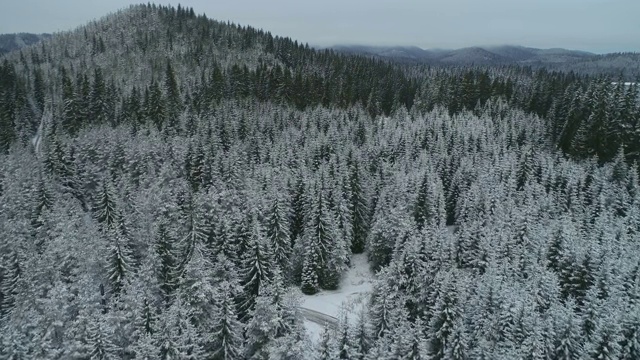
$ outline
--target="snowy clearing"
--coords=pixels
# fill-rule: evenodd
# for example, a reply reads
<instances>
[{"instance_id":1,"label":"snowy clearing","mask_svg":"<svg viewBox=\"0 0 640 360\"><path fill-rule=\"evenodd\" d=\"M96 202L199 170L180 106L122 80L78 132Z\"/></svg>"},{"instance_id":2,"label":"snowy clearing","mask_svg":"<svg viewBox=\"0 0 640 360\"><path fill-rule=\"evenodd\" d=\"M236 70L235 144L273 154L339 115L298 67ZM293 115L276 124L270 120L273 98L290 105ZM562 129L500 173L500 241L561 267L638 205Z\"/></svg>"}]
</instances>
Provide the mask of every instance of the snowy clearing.
<instances>
[{"instance_id":1,"label":"snowy clearing","mask_svg":"<svg viewBox=\"0 0 640 360\"><path fill-rule=\"evenodd\" d=\"M351 266L343 276L339 289L331 291L321 291L315 295L303 295L301 306L303 310L309 310L311 314L320 313L335 318L339 318L342 310L346 312L350 320L354 320L362 304L365 304L372 289L372 283L374 276L370 269L366 254L355 254L351 260ZM305 325L312 341L316 342L323 328L314 317L305 319Z\"/></svg>"}]
</instances>

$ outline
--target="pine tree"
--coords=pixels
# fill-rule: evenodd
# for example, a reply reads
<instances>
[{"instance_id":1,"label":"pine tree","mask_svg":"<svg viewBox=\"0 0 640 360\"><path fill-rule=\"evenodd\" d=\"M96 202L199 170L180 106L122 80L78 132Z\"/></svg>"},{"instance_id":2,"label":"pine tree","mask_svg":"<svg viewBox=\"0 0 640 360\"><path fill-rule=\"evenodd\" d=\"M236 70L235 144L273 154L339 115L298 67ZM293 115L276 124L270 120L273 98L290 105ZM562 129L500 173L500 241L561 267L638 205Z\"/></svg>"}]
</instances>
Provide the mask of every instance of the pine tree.
<instances>
[{"instance_id":1,"label":"pine tree","mask_svg":"<svg viewBox=\"0 0 640 360\"><path fill-rule=\"evenodd\" d=\"M130 281L130 277L133 270L133 263L131 250L125 239L118 232L110 231L107 236L109 237L110 242L109 255L107 263L107 274L112 286L114 294L119 295L125 284Z\"/></svg>"},{"instance_id":2,"label":"pine tree","mask_svg":"<svg viewBox=\"0 0 640 360\"><path fill-rule=\"evenodd\" d=\"M367 242L367 254L373 270L378 271L384 266L388 265L391 261L394 248L396 247L396 243L407 237L410 229L410 223L409 216L402 209L392 206L388 195L382 194L376 210Z\"/></svg>"},{"instance_id":3,"label":"pine tree","mask_svg":"<svg viewBox=\"0 0 640 360\"><path fill-rule=\"evenodd\" d=\"M191 323L192 315L189 309L185 304L178 300L171 305L163 314L162 322L159 327L159 331L154 335L155 341L158 346L157 351L160 359L176 359L195 360L204 358L206 355L202 345L204 341L202 337Z\"/></svg>"},{"instance_id":4,"label":"pine tree","mask_svg":"<svg viewBox=\"0 0 640 360\"><path fill-rule=\"evenodd\" d=\"M351 233L353 237L351 241L351 251L356 254L364 251L369 228L369 218L368 220L369 211L362 184L357 163L354 163L349 174L350 194L350 210L352 214L352 229Z\"/></svg>"},{"instance_id":5,"label":"pine tree","mask_svg":"<svg viewBox=\"0 0 640 360\"><path fill-rule=\"evenodd\" d=\"M93 81L89 96L89 113L90 121L95 124L105 124L109 119L108 118L109 110L108 112L107 86L101 69L95 67Z\"/></svg>"},{"instance_id":6,"label":"pine tree","mask_svg":"<svg viewBox=\"0 0 640 360\"><path fill-rule=\"evenodd\" d=\"M557 317L556 334L556 338L553 345L554 349L553 354L553 358L563 360L574 360L581 359L583 355L583 348L580 339L580 333L579 326L573 318L574 315L567 309ZM571 304L565 305L569 308Z\"/></svg>"},{"instance_id":7,"label":"pine tree","mask_svg":"<svg viewBox=\"0 0 640 360\"><path fill-rule=\"evenodd\" d=\"M436 216L432 202L433 200L432 196L431 184L431 180L428 173L424 174L418 193L413 212L414 216L414 219L418 226L419 231L425 224L425 223L432 219Z\"/></svg>"},{"instance_id":8,"label":"pine tree","mask_svg":"<svg viewBox=\"0 0 640 360\"><path fill-rule=\"evenodd\" d=\"M447 359L456 360L463 360L467 358L469 347L467 336L464 324L462 321L458 320L455 324L448 340L450 352Z\"/></svg>"},{"instance_id":9,"label":"pine tree","mask_svg":"<svg viewBox=\"0 0 640 360\"><path fill-rule=\"evenodd\" d=\"M34 202L35 206L31 218L31 224L34 230L34 236L38 236L38 232L44 224L44 218L47 214L47 212L52 210L54 200L52 195L48 187L45 183L44 179L40 179L38 186L35 192L35 200ZM42 245L42 240L37 240L40 248Z\"/></svg>"},{"instance_id":10,"label":"pine tree","mask_svg":"<svg viewBox=\"0 0 640 360\"><path fill-rule=\"evenodd\" d=\"M320 261L319 256L318 249L314 248L308 248L304 254L304 258L302 272L302 280L301 289L303 293L308 295L312 295L318 292L320 287L319 284L318 274L320 270Z\"/></svg>"},{"instance_id":11,"label":"pine tree","mask_svg":"<svg viewBox=\"0 0 640 360\"><path fill-rule=\"evenodd\" d=\"M293 195L291 198L292 203L291 208L292 209L290 225L290 237L292 242L292 246L294 246L296 241L298 241L303 234L305 223L307 205L306 192L304 178L300 174L294 186Z\"/></svg>"},{"instance_id":12,"label":"pine tree","mask_svg":"<svg viewBox=\"0 0 640 360\"><path fill-rule=\"evenodd\" d=\"M620 344L621 346L620 359L627 360L640 358L640 312L637 311L637 306L628 312L631 316L624 320L621 325L622 329L622 338Z\"/></svg>"},{"instance_id":13,"label":"pine tree","mask_svg":"<svg viewBox=\"0 0 640 360\"><path fill-rule=\"evenodd\" d=\"M164 89L167 100L166 109L167 107L167 127L177 130L178 126L178 116L182 110L182 102L180 92L174 71L170 61L167 61L167 65L165 73L164 84Z\"/></svg>"},{"instance_id":14,"label":"pine tree","mask_svg":"<svg viewBox=\"0 0 640 360\"><path fill-rule=\"evenodd\" d=\"M452 346L449 342L452 338L456 321L458 321L460 314L459 306L457 298L455 284L452 279L445 279L445 281L441 286L431 320L429 326L428 338L430 339L430 352L434 359L445 359L448 352L452 351Z\"/></svg>"},{"instance_id":15,"label":"pine tree","mask_svg":"<svg viewBox=\"0 0 640 360\"><path fill-rule=\"evenodd\" d=\"M0 278L0 294L2 295L0 300L0 320L8 316L15 305L17 298L19 289L18 288L19 281L22 275L22 266L17 252L13 250L3 257L0 257L3 266L0 268L2 275Z\"/></svg>"},{"instance_id":16,"label":"pine tree","mask_svg":"<svg viewBox=\"0 0 640 360\"><path fill-rule=\"evenodd\" d=\"M358 311L356 323L353 329L352 344L353 349L354 353L354 359L360 360L364 359L368 352L371 346L371 337L367 315L365 308L363 307Z\"/></svg>"},{"instance_id":17,"label":"pine tree","mask_svg":"<svg viewBox=\"0 0 640 360\"><path fill-rule=\"evenodd\" d=\"M89 358L99 360L108 360L117 358L115 354L116 349L111 339L111 334L108 333L103 324L101 324L100 319L96 319L91 324L88 330L88 336L87 340L90 350Z\"/></svg>"},{"instance_id":18,"label":"pine tree","mask_svg":"<svg viewBox=\"0 0 640 360\"><path fill-rule=\"evenodd\" d=\"M592 341L592 348L590 352L591 359L598 360L620 359L620 329L616 320L610 319L603 319L602 323L596 328L594 341Z\"/></svg>"},{"instance_id":19,"label":"pine tree","mask_svg":"<svg viewBox=\"0 0 640 360\"><path fill-rule=\"evenodd\" d=\"M272 205L267 215L266 233L266 237L272 249L274 263L278 265L281 272L286 277L290 276L292 251L289 230L289 226L284 205L282 201L276 196L273 200Z\"/></svg>"},{"instance_id":20,"label":"pine tree","mask_svg":"<svg viewBox=\"0 0 640 360\"><path fill-rule=\"evenodd\" d=\"M115 229L119 219L119 214L116 207L116 200L111 185L107 179L105 179L100 189L100 193L98 195L95 208L96 218L99 223L103 225L106 232L110 229Z\"/></svg>"},{"instance_id":21,"label":"pine tree","mask_svg":"<svg viewBox=\"0 0 640 360\"><path fill-rule=\"evenodd\" d=\"M211 329L211 334L213 346L211 355L213 359L222 359L226 360L241 359L243 355L242 348L243 343L242 330L242 325L237 319L234 297L235 290L233 284L225 281L220 284L216 297L214 301L217 309L216 316L213 320L213 325Z\"/></svg>"},{"instance_id":22,"label":"pine tree","mask_svg":"<svg viewBox=\"0 0 640 360\"><path fill-rule=\"evenodd\" d=\"M399 304L397 291L395 291L385 281L380 281L374 285L374 291L372 292L371 303L369 312L370 324L373 338L378 339L385 336L393 328L393 311Z\"/></svg>"},{"instance_id":23,"label":"pine tree","mask_svg":"<svg viewBox=\"0 0 640 360\"><path fill-rule=\"evenodd\" d=\"M201 333L208 330L217 310L213 301L217 290L212 280L215 279L209 257L204 249L202 244L197 244L190 261L184 266L184 270L180 279L180 285L176 293L177 297L181 298L183 304L189 308L191 316L190 322L195 326L197 331Z\"/></svg>"},{"instance_id":24,"label":"pine tree","mask_svg":"<svg viewBox=\"0 0 640 360\"><path fill-rule=\"evenodd\" d=\"M303 279L305 276L305 271L311 271L316 273L311 277L316 277L320 287L324 289L337 289L340 275L345 268L347 260L347 256L344 252L344 244L337 236L337 232L334 221L335 217L330 210L324 187L324 178L319 181L320 188L316 189L304 233L304 239L307 250L303 272Z\"/></svg>"},{"instance_id":25,"label":"pine tree","mask_svg":"<svg viewBox=\"0 0 640 360\"><path fill-rule=\"evenodd\" d=\"M251 227L250 247L244 259L241 274L243 291L239 308L241 319L246 317L255 309L255 298L260 294L260 289L273 280L273 265L270 252L267 251L262 233L261 225L254 216Z\"/></svg>"},{"instance_id":26,"label":"pine tree","mask_svg":"<svg viewBox=\"0 0 640 360\"><path fill-rule=\"evenodd\" d=\"M155 249L160 262L157 270L157 275L161 290L163 294L165 303L168 305L173 292L178 284L177 274L176 272L177 260L173 242L170 236L166 225L161 221L158 226Z\"/></svg>"},{"instance_id":27,"label":"pine tree","mask_svg":"<svg viewBox=\"0 0 640 360\"><path fill-rule=\"evenodd\" d=\"M199 251L204 251L207 240L208 229L206 227L206 222L203 218L203 211L198 204L194 204L192 200L185 208L186 214L185 214L187 226L185 235L178 242L176 247L179 252L179 262L178 260L175 270L177 280L184 275L186 265L191 261L194 256L194 252Z\"/></svg>"},{"instance_id":28,"label":"pine tree","mask_svg":"<svg viewBox=\"0 0 640 360\"><path fill-rule=\"evenodd\" d=\"M325 327L321 335L321 339L318 345L316 352L316 358L319 360L329 360L340 359L340 353L334 338L334 335L328 327Z\"/></svg>"},{"instance_id":29,"label":"pine tree","mask_svg":"<svg viewBox=\"0 0 640 360\"><path fill-rule=\"evenodd\" d=\"M158 131L162 131L165 126L165 120L167 116L167 112L165 100L161 89L157 82L152 82L145 95L145 100L144 108L148 122L155 124Z\"/></svg>"},{"instance_id":30,"label":"pine tree","mask_svg":"<svg viewBox=\"0 0 640 360\"><path fill-rule=\"evenodd\" d=\"M255 300L255 307L251 314L250 319L246 327L245 336L246 340L244 357L248 359L268 359L268 346L272 338L275 338L274 333L274 323L278 318L276 306L272 303L272 299L262 288L261 294Z\"/></svg>"}]
</instances>

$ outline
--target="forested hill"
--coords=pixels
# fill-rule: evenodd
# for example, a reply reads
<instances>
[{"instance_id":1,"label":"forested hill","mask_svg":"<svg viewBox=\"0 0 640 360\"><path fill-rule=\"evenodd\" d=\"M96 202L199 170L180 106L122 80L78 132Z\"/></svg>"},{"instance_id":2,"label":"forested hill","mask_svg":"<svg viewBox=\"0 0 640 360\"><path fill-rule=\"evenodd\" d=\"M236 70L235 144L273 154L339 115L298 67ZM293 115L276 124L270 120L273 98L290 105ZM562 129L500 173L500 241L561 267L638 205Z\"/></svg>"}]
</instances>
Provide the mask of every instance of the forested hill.
<instances>
[{"instance_id":1,"label":"forested hill","mask_svg":"<svg viewBox=\"0 0 640 360\"><path fill-rule=\"evenodd\" d=\"M415 104L422 110L430 110L437 105L445 106L452 115L464 109L473 110L491 99L505 101L510 105L544 117L551 125L553 139L566 153L580 157L598 156L602 160L611 160L623 144L630 163L638 159L638 137L637 86L626 87L617 79L595 78L509 66L444 68L398 66L365 57L341 55L329 50L317 51L290 39L276 36L262 30L214 21L189 9L141 5L118 12L70 32L61 33L37 45L6 55L0 65L0 149L7 149L17 138L24 144L33 137L44 114L64 132L74 135L81 127L104 123L119 124L129 122L136 125L152 120L159 129L170 130L179 116L189 113L203 116L223 99L251 99L291 105L299 109L318 106L348 108L357 104L373 116L390 114L401 107L411 110Z\"/></svg>"},{"instance_id":2,"label":"forested hill","mask_svg":"<svg viewBox=\"0 0 640 360\"><path fill-rule=\"evenodd\" d=\"M188 9L140 4L0 58L0 359L457 359L640 359L640 187L637 167L640 111L637 87L612 80L514 67L405 67L365 58L319 51L260 30L212 21ZM329 325L313 344L300 305L303 297L341 288L354 254L363 254L376 274L371 293L360 294L364 307L346 306L335 327Z\"/></svg>"},{"instance_id":3,"label":"forested hill","mask_svg":"<svg viewBox=\"0 0 640 360\"><path fill-rule=\"evenodd\" d=\"M42 34L20 33L15 34L0 34L0 55L31 45L48 38L51 37L51 34Z\"/></svg>"},{"instance_id":4,"label":"forested hill","mask_svg":"<svg viewBox=\"0 0 640 360\"><path fill-rule=\"evenodd\" d=\"M568 72L574 72L596 76L606 75L616 77L621 77L629 81L636 81L640 76L640 53L628 52L601 54L597 54L581 51L557 48L553 49L541 49L518 46L505 46L470 47L453 50L433 49L427 50L416 47L396 46L387 47L365 46L337 46L331 47L337 51L346 53L365 54L404 63L422 63L437 66L447 66L482 65L487 66L514 65L529 66L535 69L544 69Z\"/></svg>"},{"instance_id":5,"label":"forested hill","mask_svg":"<svg viewBox=\"0 0 640 360\"><path fill-rule=\"evenodd\" d=\"M218 22L194 14L193 10L148 6L136 6L108 16L71 32L58 34L52 39L22 52L9 55L5 64L22 80L28 94L33 96L36 116L46 108L70 131L87 124L131 118L129 105L147 105L155 111L182 111L176 102L187 105L197 113L207 111L210 105L223 98L251 98L288 103L299 107L334 104L345 107L358 103L368 103L371 97L380 102L380 110L389 114L393 100L410 108L415 92L415 83L400 70L383 62L365 58L339 56L330 51L319 52L288 38L278 37L253 28ZM72 96L81 94L84 101L90 102L89 119L76 119L75 123L62 115L63 106ZM160 101L160 97L170 102L172 106L151 103Z\"/></svg>"}]
</instances>

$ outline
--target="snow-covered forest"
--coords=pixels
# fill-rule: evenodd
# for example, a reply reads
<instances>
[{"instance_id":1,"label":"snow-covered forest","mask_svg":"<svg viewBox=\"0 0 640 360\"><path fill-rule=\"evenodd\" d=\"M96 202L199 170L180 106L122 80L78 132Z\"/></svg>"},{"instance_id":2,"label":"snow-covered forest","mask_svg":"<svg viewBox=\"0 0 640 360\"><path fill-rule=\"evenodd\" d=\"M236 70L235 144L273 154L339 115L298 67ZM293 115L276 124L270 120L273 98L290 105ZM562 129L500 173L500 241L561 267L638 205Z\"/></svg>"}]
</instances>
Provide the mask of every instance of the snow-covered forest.
<instances>
[{"instance_id":1,"label":"snow-covered forest","mask_svg":"<svg viewBox=\"0 0 640 360\"><path fill-rule=\"evenodd\" d=\"M305 45L252 28L216 22L187 9L151 5L133 7L0 58L0 359L640 359L640 186L637 163L640 147L640 110L637 87L613 80L511 67L437 68L397 65L373 59L314 50ZM351 268L353 254L365 254L375 278L366 307L330 328L314 343L305 329L301 304L306 296L338 288L343 275Z\"/></svg>"}]
</instances>

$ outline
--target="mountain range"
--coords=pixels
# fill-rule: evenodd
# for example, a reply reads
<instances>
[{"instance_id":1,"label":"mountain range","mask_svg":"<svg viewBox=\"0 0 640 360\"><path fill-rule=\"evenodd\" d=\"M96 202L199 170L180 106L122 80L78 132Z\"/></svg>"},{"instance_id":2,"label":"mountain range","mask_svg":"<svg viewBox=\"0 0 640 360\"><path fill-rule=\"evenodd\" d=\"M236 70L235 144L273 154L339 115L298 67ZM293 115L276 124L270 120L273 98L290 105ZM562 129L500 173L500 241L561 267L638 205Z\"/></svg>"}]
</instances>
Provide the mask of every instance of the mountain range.
<instances>
[{"instance_id":1,"label":"mountain range","mask_svg":"<svg viewBox=\"0 0 640 360\"><path fill-rule=\"evenodd\" d=\"M513 65L530 66L534 68L544 67L551 70L566 71L573 71L588 74L604 74L617 77L621 76L630 80L635 80L640 74L640 54L628 52L621 53L599 54L576 50L569 50L560 48L542 49L520 46L509 45L481 47L477 46L452 50L448 49L424 49L413 46L368 46L356 45L350 46L341 45L332 47L336 51L345 53L367 55L392 60L397 62L418 64L467 66L472 65L484 66L493 65Z\"/></svg>"},{"instance_id":2,"label":"mountain range","mask_svg":"<svg viewBox=\"0 0 640 360\"><path fill-rule=\"evenodd\" d=\"M353 53L367 54L411 61L431 63L454 64L511 64L515 63L526 64L539 62L550 63L557 63L587 59L599 56L589 52L557 48L551 49L541 49L511 45L487 47L468 47L454 50L444 49L424 49L413 46L392 46L388 47L366 46L347 46L341 45L332 47L339 51Z\"/></svg>"},{"instance_id":3,"label":"mountain range","mask_svg":"<svg viewBox=\"0 0 640 360\"><path fill-rule=\"evenodd\" d=\"M629 81L636 81L640 76L640 54L631 52L597 54L585 51L560 48L543 49L514 45L488 46L476 46L457 49L425 49L415 46L379 46L357 45L337 45L329 48L342 53L363 55L386 59L396 62L408 64L425 64L437 66L470 66L519 65L567 72L572 71L592 75L607 75L615 77L621 77ZM50 38L51 34L18 33L16 34L0 34L0 55L34 44L42 40Z\"/></svg>"},{"instance_id":4,"label":"mountain range","mask_svg":"<svg viewBox=\"0 0 640 360\"><path fill-rule=\"evenodd\" d=\"M51 34L43 34L21 33L15 33L13 34L0 34L0 55L34 44L44 39L51 37Z\"/></svg>"}]
</instances>

